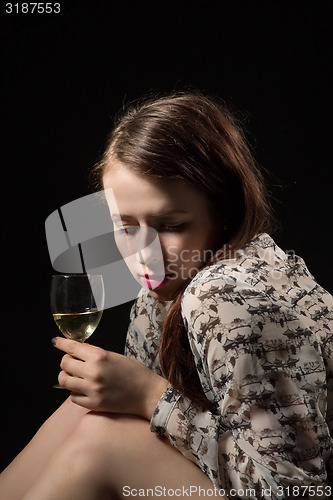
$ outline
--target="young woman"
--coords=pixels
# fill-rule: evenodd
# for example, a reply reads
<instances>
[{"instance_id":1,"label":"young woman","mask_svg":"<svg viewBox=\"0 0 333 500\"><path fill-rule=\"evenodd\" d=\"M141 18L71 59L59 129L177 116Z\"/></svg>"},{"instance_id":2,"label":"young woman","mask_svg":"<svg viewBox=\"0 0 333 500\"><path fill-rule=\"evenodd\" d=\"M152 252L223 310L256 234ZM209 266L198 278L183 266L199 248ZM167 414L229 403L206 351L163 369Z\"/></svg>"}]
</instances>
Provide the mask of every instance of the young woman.
<instances>
[{"instance_id":1,"label":"young woman","mask_svg":"<svg viewBox=\"0 0 333 500\"><path fill-rule=\"evenodd\" d=\"M112 189L116 202L110 209L119 248L125 246L131 258L131 270L142 285L142 290L132 309L124 356L61 338L54 339L55 346L66 353L62 360L58 383L71 391L71 396L44 425L25 449L3 473L0 485L1 497L8 499L43 500L107 499L128 496L166 496L271 499L294 497L330 498L330 461L332 457L332 340L333 298L314 281L301 258L285 254L270 238L271 216L262 179L236 121L219 103L198 93L179 93L134 104L120 117L110 137L104 157L94 170L100 189ZM133 248L134 237L144 239L151 229L159 237L160 253L153 252L147 242Z\"/></svg>"}]
</instances>

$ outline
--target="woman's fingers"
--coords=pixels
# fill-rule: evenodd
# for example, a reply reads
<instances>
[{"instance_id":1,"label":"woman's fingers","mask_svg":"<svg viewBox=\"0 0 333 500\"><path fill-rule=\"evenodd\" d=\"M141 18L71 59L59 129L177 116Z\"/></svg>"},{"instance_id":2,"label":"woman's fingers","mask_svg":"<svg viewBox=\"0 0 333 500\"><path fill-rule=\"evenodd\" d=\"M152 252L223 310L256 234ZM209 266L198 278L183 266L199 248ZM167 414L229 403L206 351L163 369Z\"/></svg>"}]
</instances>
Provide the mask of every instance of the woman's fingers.
<instances>
[{"instance_id":1,"label":"woman's fingers","mask_svg":"<svg viewBox=\"0 0 333 500\"><path fill-rule=\"evenodd\" d=\"M137 414L150 420L156 405L168 383L165 379L154 373L137 360L87 344L83 344L59 337L55 341L55 346L66 353L61 362L62 371L59 375L59 382L61 386L71 391L71 400L77 404L92 410Z\"/></svg>"},{"instance_id":2,"label":"woman's fingers","mask_svg":"<svg viewBox=\"0 0 333 500\"><path fill-rule=\"evenodd\" d=\"M77 341L72 340L61 337L57 337L52 340L53 344L56 348L65 352L75 358L85 361L89 358L90 354L94 352L100 348L93 346L89 344L84 344Z\"/></svg>"},{"instance_id":3,"label":"woman's fingers","mask_svg":"<svg viewBox=\"0 0 333 500\"><path fill-rule=\"evenodd\" d=\"M70 398L72 402L78 405L91 410L95 409L95 407L94 400L83 394L78 392L72 391Z\"/></svg>"},{"instance_id":4,"label":"woman's fingers","mask_svg":"<svg viewBox=\"0 0 333 500\"><path fill-rule=\"evenodd\" d=\"M86 372L85 365L84 367L85 363L82 360L74 358L67 354L65 355L64 355L60 364L61 369L73 376L83 378Z\"/></svg>"},{"instance_id":5,"label":"woman's fingers","mask_svg":"<svg viewBox=\"0 0 333 500\"><path fill-rule=\"evenodd\" d=\"M86 395L87 390L86 385L84 379L75 376L71 376L68 372L62 371L59 373L58 380L60 385L64 388L76 393Z\"/></svg>"},{"instance_id":6,"label":"woman's fingers","mask_svg":"<svg viewBox=\"0 0 333 500\"><path fill-rule=\"evenodd\" d=\"M82 344L78 342L60 337L53 339L53 345L66 353L63 357L60 366L64 371L73 376L90 380L100 379L101 375L101 366L105 363L107 356L106 351L98 347L88 344Z\"/></svg>"},{"instance_id":7,"label":"woman's fingers","mask_svg":"<svg viewBox=\"0 0 333 500\"><path fill-rule=\"evenodd\" d=\"M99 348L97 349L91 349L90 356L87 356L86 361L75 358L68 354L64 355L60 364L60 367L71 375L83 378L92 382L101 382L105 377L107 373L107 368L110 368L110 358L107 352Z\"/></svg>"},{"instance_id":8,"label":"woman's fingers","mask_svg":"<svg viewBox=\"0 0 333 500\"><path fill-rule=\"evenodd\" d=\"M59 384L64 388L71 391L70 399L74 403L90 410L98 408L101 402L101 395L97 392L93 390L91 384L84 379L69 375L66 371L61 371L58 377Z\"/></svg>"}]
</instances>

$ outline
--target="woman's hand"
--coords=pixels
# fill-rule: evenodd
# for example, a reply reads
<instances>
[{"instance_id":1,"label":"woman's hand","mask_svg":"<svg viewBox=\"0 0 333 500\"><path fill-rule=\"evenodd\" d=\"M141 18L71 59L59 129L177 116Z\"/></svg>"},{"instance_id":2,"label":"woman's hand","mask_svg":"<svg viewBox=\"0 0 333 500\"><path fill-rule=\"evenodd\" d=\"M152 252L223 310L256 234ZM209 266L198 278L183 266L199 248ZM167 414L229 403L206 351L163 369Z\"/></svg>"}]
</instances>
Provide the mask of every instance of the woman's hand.
<instances>
[{"instance_id":1,"label":"woman's hand","mask_svg":"<svg viewBox=\"0 0 333 500\"><path fill-rule=\"evenodd\" d=\"M78 342L59 337L52 341L57 348L67 353L63 357L60 365L62 369L58 378L60 386L72 391L71 400L75 403L90 410L133 414L141 416L150 420L159 399L169 384L166 380L153 372L140 362L134 359L87 344L82 344Z\"/></svg>"}]
</instances>

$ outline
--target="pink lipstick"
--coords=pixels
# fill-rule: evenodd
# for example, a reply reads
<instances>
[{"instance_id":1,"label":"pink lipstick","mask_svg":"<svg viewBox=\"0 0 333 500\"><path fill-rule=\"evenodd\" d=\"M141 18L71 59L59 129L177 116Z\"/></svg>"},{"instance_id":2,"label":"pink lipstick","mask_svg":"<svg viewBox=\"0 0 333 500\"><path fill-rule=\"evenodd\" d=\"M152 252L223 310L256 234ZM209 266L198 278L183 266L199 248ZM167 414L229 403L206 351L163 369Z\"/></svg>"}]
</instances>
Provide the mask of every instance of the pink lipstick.
<instances>
[{"instance_id":1,"label":"pink lipstick","mask_svg":"<svg viewBox=\"0 0 333 500\"><path fill-rule=\"evenodd\" d=\"M145 274L145 275L140 277L140 280L143 285L144 286L148 288L153 290L161 287L171 280L172 276L170 275L165 275L163 280L163 276L157 276Z\"/></svg>"}]
</instances>

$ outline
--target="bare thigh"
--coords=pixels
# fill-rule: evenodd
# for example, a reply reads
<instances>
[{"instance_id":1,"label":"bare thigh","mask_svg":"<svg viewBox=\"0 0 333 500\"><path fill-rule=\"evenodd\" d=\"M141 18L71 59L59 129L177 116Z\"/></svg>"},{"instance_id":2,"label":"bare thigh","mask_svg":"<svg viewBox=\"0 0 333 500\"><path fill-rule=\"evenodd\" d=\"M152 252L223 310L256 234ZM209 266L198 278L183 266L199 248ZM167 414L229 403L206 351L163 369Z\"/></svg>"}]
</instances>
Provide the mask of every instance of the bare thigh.
<instances>
[{"instance_id":1,"label":"bare thigh","mask_svg":"<svg viewBox=\"0 0 333 500\"><path fill-rule=\"evenodd\" d=\"M67 441L55 454L42 475L29 491L23 500L96 500L113 498L117 499L129 496L148 496L160 492L160 496L174 496L167 494L168 490L177 491L178 496L188 496L179 493L191 491L192 499L199 498L195 493L194 488L213 489L212 483L195 464L187 459L164 439L157 436L150 431L149 422L139 417L92 412L85 415Z\"/></svg>"},{"instance_id":2,"label":"bare thigh","mask_svg":"<svg viewBox=\"0 0 333 500\"><path fill-rule=\"evenodd\" d=\"M88 410L72 403L69 397L51 416L41 427L29 443L13 461L7 467L0 476L0 498L15 500L20 500L27 490L41 474L50 459L54 454L66 441Z\"/></svg>"}]
</instances>

